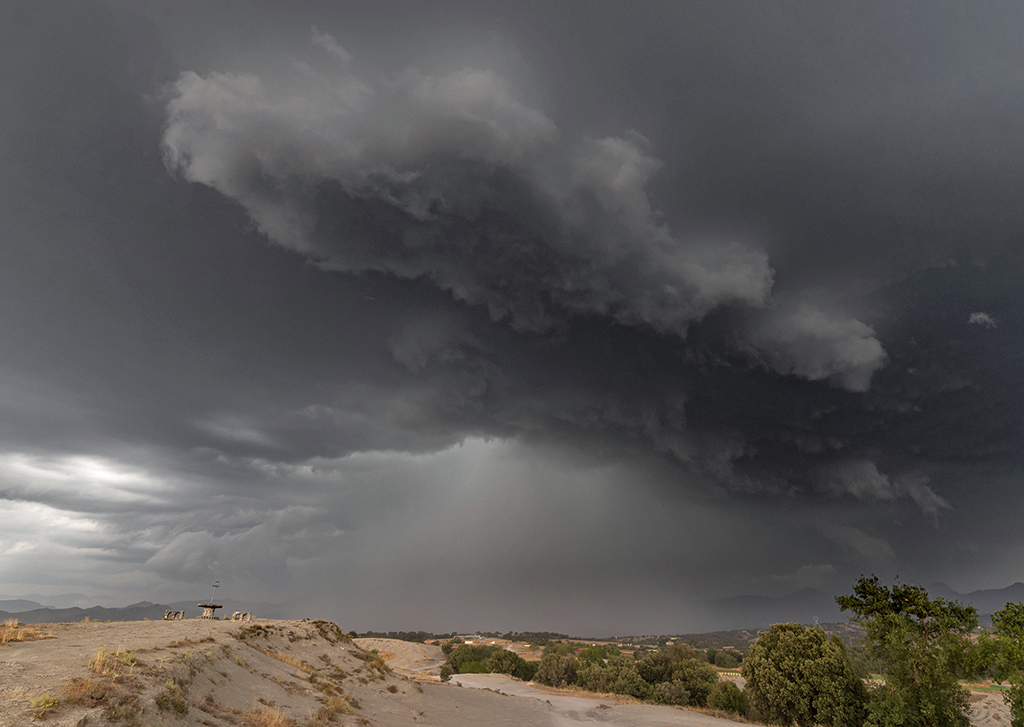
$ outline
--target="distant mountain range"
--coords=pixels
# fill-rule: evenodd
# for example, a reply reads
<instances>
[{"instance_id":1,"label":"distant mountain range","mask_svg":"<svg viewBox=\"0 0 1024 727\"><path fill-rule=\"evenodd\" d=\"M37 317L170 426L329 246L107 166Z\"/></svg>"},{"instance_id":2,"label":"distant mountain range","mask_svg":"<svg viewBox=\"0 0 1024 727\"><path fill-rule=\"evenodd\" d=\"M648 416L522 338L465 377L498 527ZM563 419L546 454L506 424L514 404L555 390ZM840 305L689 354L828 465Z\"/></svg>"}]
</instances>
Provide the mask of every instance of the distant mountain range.
<instances>
[{"instance_id":1,"label":"distant mountain range","mask_svg":"<svg viewBox=\"0 0 1024 727\"><path fill-rule=\"evenodd\" d=\"M806 624L845 623L850 615L840 611L832 595L813 589L805 589L784 596L774 597L751 595L712 600L705 603L701 628L706 632L749 629L754 631L767 629L772 623L795 622ZM81 621L86 618L103 621L126 621L162 618L166 610L183 610L186 618L193 618L202 613L194 601L181 601L165 604L144 601L122 607L52 607L27 598L0 600L0 621L15 618L26 623L49 623ZM989 615L1009 602L1024 603L1024 583L1018 582L1004 588L979 590L964 594L957 592L944 583L935 583L925 586L930 595L974 605L985 624ZM233 611L250 611L258 618L285 618L296 617L290 605L223 600L222 615L230 616ZM80 594L64 594L78 598Z\"/></svg>"},{"instance_id":2,"label":"distant mountain range","mask_svg":"<svg viewBox=\"0 0 1024 727\"><path fill-rule=\"evenodd\" d=\"M160 604L144 601L118 608L96 606L88 608L77 607L51 608L34 601L25 599L0 600L0 621L13 618L26 623L52 623L81 621L85 619L104 621L132 621L162 619L166 610L182 610L186 618L194 618L203 612L194 601L182 601L166 604ZM230 615L235 611L249 611L256 617L271 618L287 618L282 605L226 600L221 600L223 608L218 615Z\"/></svg>"},{"instance_id":3,"label":"distant mountain range","mask_svg":"<svg viewBox=\"0 0 1024 727\"><path fill-rule=\"evenodd\" d=\"M804 624L846 622L849 616L838 608L832 595L813 589L806 589L778 597L754 596L738 596L706 602L705 628L710 631L733 629L765 629L772 624L782 622L796 622ZM988 616L1010 602L1024 602L1024 583L1017 582L1005 588L979 590L964 594L957 592L944 583L935 583L925 586L930 596L959 601L974 606L982 617Z\"/></svg>"}]
</instances>

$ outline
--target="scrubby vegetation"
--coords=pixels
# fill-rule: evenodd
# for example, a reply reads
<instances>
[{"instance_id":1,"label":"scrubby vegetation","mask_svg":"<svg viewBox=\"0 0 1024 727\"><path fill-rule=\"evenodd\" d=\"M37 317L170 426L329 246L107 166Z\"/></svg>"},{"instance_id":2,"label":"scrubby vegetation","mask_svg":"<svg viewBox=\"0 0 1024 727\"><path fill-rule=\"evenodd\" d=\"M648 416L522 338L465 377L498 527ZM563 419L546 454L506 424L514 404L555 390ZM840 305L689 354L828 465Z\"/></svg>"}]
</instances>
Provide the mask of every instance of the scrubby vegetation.
<instances>
[{"instance_id":1,"label":"scrubby vegetation","mask_svg":"<svg viewBox=\"0 0 1024 727\"><path fill-rule=\"evenodd\" d=\"M740 649L708 646L701 650L666 636L629 640L631 654L609 644L548 643L540 662L527 662L499 646L466 644L454 637L441 646L449 659L441 669L444 681L458 673L500 672L550 686L624 695L663 704L703 707L768 724L833 727L968 727L968 693L961 680L987 675L1010 684L1004 694L1011 711L1012 727L1024 727L1024 604L1010 604L993 615L991 630L979 630L976 609L953 601L930 597L922 587L902 585L882 586L876 577L860 577L851 594L835 599L842 609L853 613L851 626L839 630L780 623L759 634L745 654ZM733 669L741 665L747 688L720 679L717 669Z\"/></svg>"},{"instance_id":2,"label":"scrubby vegetation","mask_svg":"<svg viewBox=\"0 0 1024 727\"><path fill-rule=\"evenodd\" d=\"M639 658L621 653L617 648L605 646L576 647L571 643L553 644L547 647L540 662L529 662L499 646L461 644L453 640L444 646L448 651L448 660L442 668L442 680L448 680L453 674L480 673L501 673L555 687L576 687L590 691L621 694L666 704L698 706L706 706L708 698L718 681L718 675L702 654L683 644L675 644L662 651L644 653Z\"/></svg>"},{"instance_id":3,"label":"scrubby vegetation","mask_svg":"<svg viewBox=\"0 0 1024 727\"><path fill-rule=\"evenodd\" d=\"M453 674L482 673L502 673L527 681L532 680L537 670L537 663L526 661L516 654L506 650L499 646L463 644L454 639L444 644L448 658L441 670L441 681L448 681Z\"/></svg>"},{"instance_id":4,"label":"scrubby vegetation","mask_svg":"<svg viewBox=\"0 0 1024 727\"><path fill-rule=\"evenodd\" d=\"M357 634L357 638L382 638L399 640L418 643L423 643L430 641L455 638L454 637L458 635L453 632L449 633L436 634L431 632L419 631L392 631L384 632L369 631Z\"/></svg>"}]
</instances>

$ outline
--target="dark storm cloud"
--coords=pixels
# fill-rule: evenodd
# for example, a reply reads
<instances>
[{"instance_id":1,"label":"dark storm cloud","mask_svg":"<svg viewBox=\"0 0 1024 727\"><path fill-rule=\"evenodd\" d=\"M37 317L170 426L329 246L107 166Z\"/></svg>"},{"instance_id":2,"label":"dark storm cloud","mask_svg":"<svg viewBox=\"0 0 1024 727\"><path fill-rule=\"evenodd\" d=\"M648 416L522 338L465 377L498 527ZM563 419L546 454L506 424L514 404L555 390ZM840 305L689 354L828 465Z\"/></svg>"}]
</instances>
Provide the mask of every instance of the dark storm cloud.
<instances>
[{"instance_id":1,"label":"dark storm cloud","mask_svg":"<svg viewBox=\"0 0 1024 727\"><path fill-rule=\"evenodd\" d=\"M423 276L467 303L486 306L494 320L508 319L518 331L545 331L572 314L606 315L626 325L647 324L660 331L680 334L716 307L727 304L765 305L772 276L763 253L727 245L704 250L680 243L659 223L643 187L660 164L644 151L641 137L586 140L558 160L555 125L541 113L518 102L500 78L488 71L461 71L437 79L411 69L379 90L343 73L319 75L311 71L284 82L265 82L257 77L184 74L175 85L164 141L169 165L191 181L202 182L241 202L268 237L317 261L326 269L353 272L376 270L412 280Z\"/></svg>"},{"instance_id":2,"label":"dark storm cloud","mask_svg":"<svg viewBox=\"0 0 1024 727\"><path fill-rule=\"evenodd\" d=\"M679 239L661 222L645 188L660 165L638 134L574 141L561 139L552 120L519 102L503 79L488 71L459 71L437 78L411 70L373 84L351 73L352 58L322 72L303 62L283 79L221 74L184 74L172 89L164 147L170 167L239 201L271 240L305 255L325 269L346 272L374 270L409 279L426 278L458 300L485 308L493 322L507 321L520 337L482 324L473 336L435 317L413 321L391 341L395 357L428 386L406 407L405 426L520 436L556 431L573 439L626 437L673 456L732 488L782 490L809 485L808 462L793 482L773 473L770 453L740 475L732 463L755 456L743 421L705 422L687 413L686 401L705 384L702 368L726 357L740 376L755 366L864 393L886 356L871 327L853 318L827 313L809 300L771 301L772 272L764 252L734 243ZM687 344L690 329L718 310L734 324L704 347ZM652 360L640 365L646 383L635 386L612 359L627 341ZM511 364L498 345L532 349L533 359ZM331 47L326 33L313 31L314 44Z\"/></svg>"},{"instance_id":3,"label":"dark storm cloud","mask_svg":"<svg viewBox=\"0 0 1024 727\"><path fill-rule=\"evenodd\" d=\"M83 584L152 601L218 578L247 597L280 600L285 589L352 628L612 628L624 622L668 630L703 623L694 599L754 590L843 589L863 570L927 580L979 578L978 552L990 554L985 586L1005 586L1021 553L1005 537L1019 502L1022 342L1020 160L1022 77L1016 11L933 5L816 8L802 5L592 4L587 15L560 3L498 11L486 2L436 7L354 2L317 6L183 4L181 13L150 5L7 5L0 20L1 186L0 506L4 583ZM450 594L473 581L493 622ZM622 598L608 596L608 578L618 579Z\"/></svg>"}]
</instances>

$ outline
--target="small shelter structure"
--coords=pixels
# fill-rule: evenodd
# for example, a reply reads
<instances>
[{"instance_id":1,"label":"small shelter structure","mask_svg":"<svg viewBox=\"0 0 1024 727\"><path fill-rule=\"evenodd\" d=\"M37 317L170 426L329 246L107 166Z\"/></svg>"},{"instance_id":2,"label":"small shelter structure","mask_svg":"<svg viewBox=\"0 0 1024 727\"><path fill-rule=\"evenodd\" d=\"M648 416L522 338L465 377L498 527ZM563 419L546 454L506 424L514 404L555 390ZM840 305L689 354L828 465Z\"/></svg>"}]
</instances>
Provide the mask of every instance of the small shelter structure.
<instances>
[{"instance_id":1,"label":"small shelter structure","mask_svg":"<svg viewBox=\"0 0 1024 727\"><path fill-rule=\"evenodd\" d=\"M216 610L223 607L221 604L205 603L201 603L197 606L204 609L203 614L197 617L199 619L219 619L215 614Z\"/></svg>"},{"instance_id":2,"label":"small shelter structure","mask_svg":"<svg viewBox=\"0 0 1024 727\"><path fill-rule=\"evenodd\" d=\"M220 584L219 579L213 583L212 587L211 598L208 603L203 603L197 604L199 607L204 609L203 614L196 618L200 619L208 619L215 620L219 618L215 615L216 610L223 607L221 604L215 604L214 601L216 591Z\"/></svg>"}]
</instances>

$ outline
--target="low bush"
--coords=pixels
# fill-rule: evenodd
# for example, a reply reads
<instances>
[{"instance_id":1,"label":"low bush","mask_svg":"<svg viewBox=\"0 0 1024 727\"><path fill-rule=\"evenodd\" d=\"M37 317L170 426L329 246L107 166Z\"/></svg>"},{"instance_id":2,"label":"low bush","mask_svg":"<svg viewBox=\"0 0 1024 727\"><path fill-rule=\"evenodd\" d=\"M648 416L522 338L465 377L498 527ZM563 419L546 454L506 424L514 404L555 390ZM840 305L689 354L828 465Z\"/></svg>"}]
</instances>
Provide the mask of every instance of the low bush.
<instances>
[{"instance_id":1,"label":"low bush","mask_svg":"<svg viewBox=\"0 0 1024 727\"><path fill-rule=\"evenodd\" d=\"M748 701L747 696L733 681L721 680L712 690L708 698L707 704L709 708L738 715L746 715L748 708Z\"/></svg>"}]
</instances>

